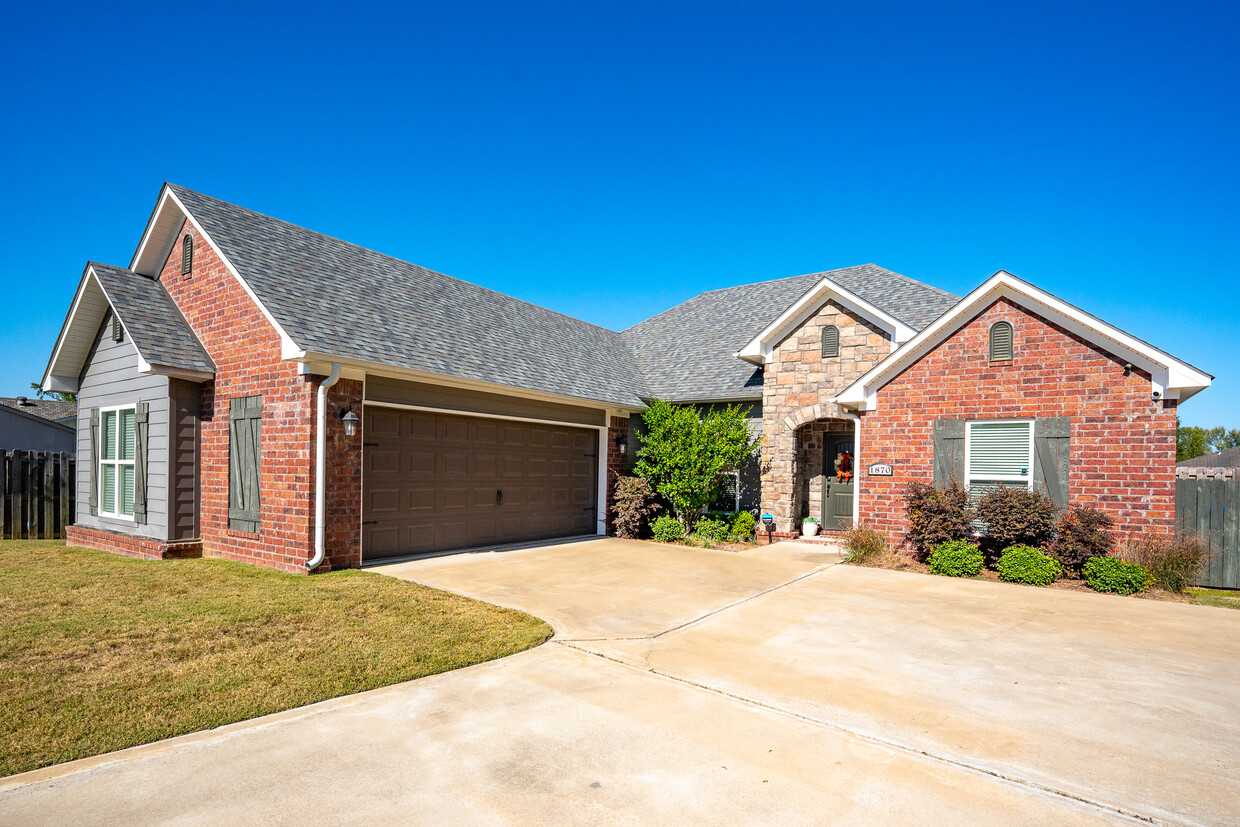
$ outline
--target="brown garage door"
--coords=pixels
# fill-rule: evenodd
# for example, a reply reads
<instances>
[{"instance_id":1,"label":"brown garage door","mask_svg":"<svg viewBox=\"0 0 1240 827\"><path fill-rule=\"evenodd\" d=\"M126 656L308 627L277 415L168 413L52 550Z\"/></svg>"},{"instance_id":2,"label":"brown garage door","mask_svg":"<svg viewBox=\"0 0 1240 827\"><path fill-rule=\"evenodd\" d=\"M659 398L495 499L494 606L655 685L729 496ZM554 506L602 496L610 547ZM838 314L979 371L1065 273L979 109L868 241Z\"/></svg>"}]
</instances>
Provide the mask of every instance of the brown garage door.
<instances>
[{"instance_id":1,"label":"brown garage door","mask_svg":"<svg viewBox=\"0 0 1240 827\"><path fill-rule=\"evenodd\" d=\"M598 431L593 429L366 406L363 428L363 557L371 559L492 544L595 533L597 514Z\"/></svg>"}]
</instances>

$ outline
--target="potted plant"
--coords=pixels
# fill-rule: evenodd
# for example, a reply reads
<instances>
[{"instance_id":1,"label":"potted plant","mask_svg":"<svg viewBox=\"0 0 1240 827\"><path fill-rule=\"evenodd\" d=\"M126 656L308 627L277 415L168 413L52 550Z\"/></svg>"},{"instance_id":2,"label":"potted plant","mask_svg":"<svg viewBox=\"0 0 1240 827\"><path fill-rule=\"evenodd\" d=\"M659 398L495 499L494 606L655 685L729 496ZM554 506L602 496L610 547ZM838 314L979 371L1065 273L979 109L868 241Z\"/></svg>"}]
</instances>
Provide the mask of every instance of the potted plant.
<instances>
[{"instance_id":1,"label":"potted plant","mask_svg":"<svg viewBox=\"0 0 1240 827\"><path fill-rule=\"evenodd\" d=\"M815 536L819 530L819 526L817 518L813 517L807 517L803 519L802 526L802 536Z\"/></svg>"}]
</instances>

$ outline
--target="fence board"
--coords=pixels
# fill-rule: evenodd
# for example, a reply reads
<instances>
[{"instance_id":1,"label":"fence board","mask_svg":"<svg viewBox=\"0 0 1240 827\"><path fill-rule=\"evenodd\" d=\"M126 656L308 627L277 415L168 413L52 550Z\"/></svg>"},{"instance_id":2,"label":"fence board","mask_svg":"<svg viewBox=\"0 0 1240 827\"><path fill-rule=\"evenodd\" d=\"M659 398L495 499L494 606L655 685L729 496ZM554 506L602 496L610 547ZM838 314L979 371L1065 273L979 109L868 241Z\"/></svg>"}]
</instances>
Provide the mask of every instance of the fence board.
<instances>
[{"instance_id":1,"label":"fence board","mask_svg":"<svg viewBox=\"0 0 1240 827\"><path fill-rule=\"evenodd\" d=\"M63 452L0 451L0 539L56 539L65 537L65 526L72 523L74 515L74 499L73 472L76 465L74 455Z\"/></svg>"},{"instance_id":2,"label":"fence board","mask_svg":"<svg viewBox=\"0 0 1240 827\"><path fill-rule=\"evenodd\" d=\"M1175 523L1178 536L1197 535L1210 551L1210 558L1203 568L1196 585L1217 588L1240 589L1240 480L1235 476L1203 475L1193 478L1179 477L1176 481L1176 514Z\"/></svg>"}]
</instances>

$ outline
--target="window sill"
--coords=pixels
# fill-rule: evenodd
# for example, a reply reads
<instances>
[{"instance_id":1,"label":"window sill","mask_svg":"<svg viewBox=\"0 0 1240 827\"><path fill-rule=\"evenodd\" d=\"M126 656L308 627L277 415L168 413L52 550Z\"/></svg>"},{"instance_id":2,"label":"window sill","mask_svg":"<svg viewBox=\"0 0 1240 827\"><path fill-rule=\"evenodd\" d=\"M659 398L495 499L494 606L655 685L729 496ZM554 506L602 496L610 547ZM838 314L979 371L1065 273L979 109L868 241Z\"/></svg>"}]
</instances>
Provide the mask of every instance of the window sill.
<instances>
[{"instance_id":1,"label":"window sill","mask_svg":"<svg viewBox=\"0 0 1240 827\"><path fill-rule=\"evenodd\" d=\"M228 528L226 531L226 536L232 537L256 539L262 538L261 532L250 532Z\"/></svg>"}]
</instances>

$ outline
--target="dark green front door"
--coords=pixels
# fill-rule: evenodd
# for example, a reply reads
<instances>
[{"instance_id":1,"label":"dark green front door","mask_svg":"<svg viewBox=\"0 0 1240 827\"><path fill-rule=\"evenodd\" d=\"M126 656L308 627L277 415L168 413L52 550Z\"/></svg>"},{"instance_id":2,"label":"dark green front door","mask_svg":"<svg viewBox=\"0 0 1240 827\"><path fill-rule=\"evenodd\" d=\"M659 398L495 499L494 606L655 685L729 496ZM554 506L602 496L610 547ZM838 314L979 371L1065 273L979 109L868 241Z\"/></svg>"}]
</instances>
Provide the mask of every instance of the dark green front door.
<instances>
[{"instance_id":1,"label":"dark green front door","mask_svg":"<svg viewBox=\"0 0 1240 827\"><path fill-rule=\"evenodd\" d=\"M824 486L821 524L825 530L845 530L851 521L853 512L854 482L840 483L831 478L827 478Z\"/></svg>"}]
</instances>

